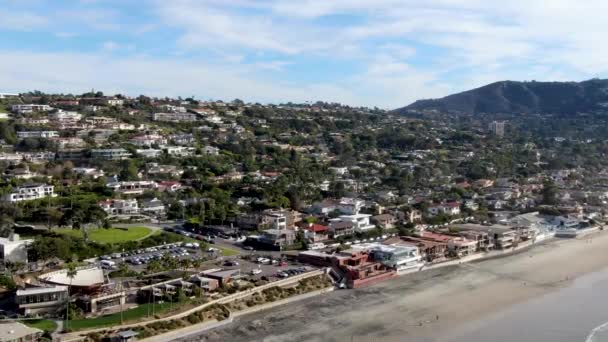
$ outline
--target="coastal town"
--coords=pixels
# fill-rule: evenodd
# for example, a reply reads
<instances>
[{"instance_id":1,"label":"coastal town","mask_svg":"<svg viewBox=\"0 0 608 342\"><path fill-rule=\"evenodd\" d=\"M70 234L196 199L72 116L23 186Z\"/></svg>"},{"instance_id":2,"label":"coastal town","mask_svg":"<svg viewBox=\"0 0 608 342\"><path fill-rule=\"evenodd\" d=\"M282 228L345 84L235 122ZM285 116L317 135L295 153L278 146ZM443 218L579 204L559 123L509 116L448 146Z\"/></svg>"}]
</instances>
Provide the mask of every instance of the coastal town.
<instances>
[{"instance_id":1,"label":"coastal town","mask_svg":"<svg viewBox=\"0 0 608 342\"><path fill-rule=\"evenodd\" d=\"M333 103L267 104L140 96L108 95L95 90L81 95L41 93L0 94L0 269L0 318L0 341L106 341L168 341L225 322L229 325L234 317L333 291L353 291L393 279L406 283L410 276L443 267L516 254L557 239L582 239L603 230L608 211L608 170L599 159L608 151L603 125L589 126L583 131L565 120L495 115L462 118L432 110L412 110L406 115L392 111ZM550 120L557 129L544 130Z\"/></svg>"}]
</instances>

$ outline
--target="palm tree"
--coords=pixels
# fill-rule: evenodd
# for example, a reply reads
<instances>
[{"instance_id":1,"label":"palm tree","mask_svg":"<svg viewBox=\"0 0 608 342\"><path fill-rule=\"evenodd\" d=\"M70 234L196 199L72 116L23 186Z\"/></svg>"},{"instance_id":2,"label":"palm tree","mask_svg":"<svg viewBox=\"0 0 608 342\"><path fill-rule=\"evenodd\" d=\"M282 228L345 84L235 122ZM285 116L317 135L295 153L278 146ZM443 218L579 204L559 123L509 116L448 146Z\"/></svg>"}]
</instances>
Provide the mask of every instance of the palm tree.
<instances>
[{"instance_id":1,"label":"palm tree","mask_svg":"<svg viewBox=\"0 0 608 342\"><path fill-rule=\"evenodd\" d=\"M73 279L77 274L76 264L72 262L71 262L67 264L67 268L66 275L70 280L70 282L68 288L67 298L66 313L66 317L65 328L63 329L68 329L69 316L70 300L70 292L72 284Z\"/></svg>"},{"instance_id":2,"label":"palm tree","mask_svg":"<svg viewBox=\"0 0 608 342\"><path fill-rule=\"evenodd\" d=\"M201 260L197 259L193 259L192 261L191 259L191 266L196 269L200 268L202 264Z\"/></svg>"}]
</instances>

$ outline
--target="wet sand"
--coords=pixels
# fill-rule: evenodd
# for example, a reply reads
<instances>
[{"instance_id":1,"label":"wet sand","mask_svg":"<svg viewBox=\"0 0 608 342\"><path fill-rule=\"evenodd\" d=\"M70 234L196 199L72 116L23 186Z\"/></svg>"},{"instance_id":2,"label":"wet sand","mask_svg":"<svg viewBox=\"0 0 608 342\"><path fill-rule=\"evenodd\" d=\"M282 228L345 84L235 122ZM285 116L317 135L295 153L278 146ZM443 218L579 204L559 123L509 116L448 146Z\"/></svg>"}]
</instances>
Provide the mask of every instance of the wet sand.
<instances>
[{"instance_id":1,"label":"wet sand","mask_svg":"<svg viewBox=\"0 0 608 342\"><path fill-rule=\"evenodd\" d=\"M334 291L328 294L237 318L234 323L181 341L424 341L460 341L481 321L488 317L493 317L515 306L571 286L578 277L601 270L608 266L608 232L601 232L585 238L574 240L553 240L537 246L530 250L508 257L436 269L400 277L363 289Z\"/></svg>"}]
</instances>

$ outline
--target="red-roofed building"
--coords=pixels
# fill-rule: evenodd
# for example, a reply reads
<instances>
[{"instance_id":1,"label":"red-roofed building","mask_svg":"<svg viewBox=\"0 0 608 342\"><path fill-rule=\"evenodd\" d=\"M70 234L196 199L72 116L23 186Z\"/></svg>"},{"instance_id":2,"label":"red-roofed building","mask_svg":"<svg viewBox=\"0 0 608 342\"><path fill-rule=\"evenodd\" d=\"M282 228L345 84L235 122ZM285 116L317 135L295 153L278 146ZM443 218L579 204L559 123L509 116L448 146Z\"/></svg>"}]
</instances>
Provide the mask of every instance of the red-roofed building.
<instances>
[{"instance_id":1,"label":"red-roofed building","mask_svg":"<svg viewBox=\"0 0 608 342\"><path fill-rule=\"evenodd\" d=\"M329 239L329 227L322 225L313 223L307 224L309 223L305 223L300 226L304 229L305 237L309 240L313 242L321 242L325 241Z\"/></svg>"}]
</instances>

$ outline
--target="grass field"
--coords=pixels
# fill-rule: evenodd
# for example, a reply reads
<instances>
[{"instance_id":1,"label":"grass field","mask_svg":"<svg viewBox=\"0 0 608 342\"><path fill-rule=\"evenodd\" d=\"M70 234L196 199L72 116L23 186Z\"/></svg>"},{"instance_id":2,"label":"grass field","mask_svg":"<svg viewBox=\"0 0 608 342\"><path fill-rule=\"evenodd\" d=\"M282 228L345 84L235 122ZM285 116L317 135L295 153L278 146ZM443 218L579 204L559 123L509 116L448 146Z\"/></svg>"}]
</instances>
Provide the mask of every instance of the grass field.
<instances>
[{"instance_id":1,"label":"grass field","mask_svg":"<svg viewBox=\"0 0 608 342\"><path fill-rule=\"evenodd\" d=\"M52 332L57 328L57 324L53 321L44 319L39 319L41 320L25 320L21 322L25 324L25 325L42 330Z\"/></svg>"},{"instance_id":2,"label":"grass field","mask_svg":"<svg viewBox=\"0 0 608 342\"><path fill-rule=\"evenodd\" d=\"M83 319L73 320L69 322L69 329L74 330L79 330L100 327L119 325L121 322L121 315L119 313L109 315L91 319ZM152 313L153 309L152 304L141 304L136 308L123 311L123 322L126 322L130 320L135 320L150 315L152 318ZM157 314L167 310L174 306L180 305L176 303L163 302L163 303L154 304L154 313Z\"/></svg>"},{"instance_id":3,"label":"grass field","mask_svg":"<svg viewBox=\"0 0 608 342\"><path fill-rule=\"evenodd\" d=\"M152 229L142 226L136 226L125 229L114 228L106 229L89 229L89 238L94 241L101 243L118 243L122 242L142 239L148 236L152 233ZM54 229L56 233L82 238L82 233L80 230L70 229Z\"/></svg>"}]
</instances>

